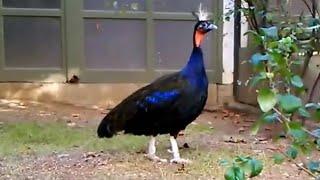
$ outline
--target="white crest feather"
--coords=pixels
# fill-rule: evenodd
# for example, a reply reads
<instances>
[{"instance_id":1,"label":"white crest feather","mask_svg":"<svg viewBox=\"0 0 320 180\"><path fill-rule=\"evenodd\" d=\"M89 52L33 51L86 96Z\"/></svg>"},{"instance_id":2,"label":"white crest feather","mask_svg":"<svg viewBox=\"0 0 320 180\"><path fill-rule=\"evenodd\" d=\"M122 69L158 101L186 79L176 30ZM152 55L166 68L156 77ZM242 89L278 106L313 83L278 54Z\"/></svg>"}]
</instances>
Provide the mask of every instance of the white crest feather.
<instances>
[{"instance_id":1,"label":"white crest feather","mask_svg":"<svg viewBox=\"0 0 320 180\"><path fill-rule=\"evenodd\" d=\"M198 20L201 21L205 21L209 19L209 14L206 9L205 10L202 6L202 3L200 3L198 11L198 15L197 13L198 17Z\"/></svg>"}]
</instances>

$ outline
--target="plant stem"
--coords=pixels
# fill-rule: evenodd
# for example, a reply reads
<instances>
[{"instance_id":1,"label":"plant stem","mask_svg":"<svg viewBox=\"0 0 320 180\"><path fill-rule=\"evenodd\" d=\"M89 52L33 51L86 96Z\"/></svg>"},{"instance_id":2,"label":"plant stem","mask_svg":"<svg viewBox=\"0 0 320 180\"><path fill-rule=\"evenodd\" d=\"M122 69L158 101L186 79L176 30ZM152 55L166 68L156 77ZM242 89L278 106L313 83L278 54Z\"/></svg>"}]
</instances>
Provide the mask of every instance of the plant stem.
<instances>
[{"instance_id":1,"label":"plant stem","mask_svg":"<svg viewBox=\"0 0 320 180\"><path fill-rule=\"evenodd\" d=\"M296 166L300 168L311 176L315 178L317 178L317 176L308 169L300 165L295 160L290 157L285 153L279 149L278 150L278 151L292 161Z\"/></svg>"},{"instance_id":2,"label":"plant stem","mask_svg":"<svg viewBox=\"0 0 320 180\"><path fill-rule=\"evenodd\" d=\"M289 122L291 122L291 120L282 114L283 113L278 110L279 109L274 108L272 109L286 121Z\"/></svg>"},{"instance_id":3,"label":"plant stem","mask_svg":"<svg viewBox=\"0 0 320 180\"><path fill-rule=\"evenodd\" d=\"M310 135L318 139L320 138L320 136L317 135L313 133L307 129L305 128L301 128Z\"/></svg>"},{"instance_id":4,"label":"plant stem","mask_svg":"<svg viewBox=\"0 0 320 180\"><path fill-rule=\"evenodd\" d=\"M308 102L311 102L313 97L314 97L315 90L317 86L320 82L320 71L319 73L316 80L315 81L310 92L309 99L308 97Z\"/></svg>"},{"instance_id":5,"label":"plant stem","mask_svg":"<svg viewBox=\"0 0 320 180\"><path fill-rule=\"evenodd\" d=\"M290 128L288 126L288 122L291 122L291 120L287 117L282 114L282 112L275 108L272 109L276 112L276 113L282 117L282 119L286 120L285 121L281 121L281 119L278 119L279 122L284 123L286 123L284 124L288 127L286 128ZM314 137L316 138L320 138L320 136L318 136L307 129L306 128L302 128L302 130L309 134L309 135Z\"/></svg>"},{"instance_id":6,"label":"plant stem","mask_svg":"<svg viewBox=\"0 0 320 180\"><path fill-rule=\"evenodd\" d=\"M313 10L312 9L306 0L302 0L304 4L305 4L309 11L312 15L313 17Z\"/></svg>"},{"instance_id":7,"label":"plant stem","mask_svg":"<svg viewBox=\"0 0 320 180\"><path fill-rule=\"evenodd\" d=\"M312 56L313 56L313 51L307 51L306 56L306 58L303 64L303 68L301 73L301 77L304 77L306 72Z\"/></svg>"}]
</instances>

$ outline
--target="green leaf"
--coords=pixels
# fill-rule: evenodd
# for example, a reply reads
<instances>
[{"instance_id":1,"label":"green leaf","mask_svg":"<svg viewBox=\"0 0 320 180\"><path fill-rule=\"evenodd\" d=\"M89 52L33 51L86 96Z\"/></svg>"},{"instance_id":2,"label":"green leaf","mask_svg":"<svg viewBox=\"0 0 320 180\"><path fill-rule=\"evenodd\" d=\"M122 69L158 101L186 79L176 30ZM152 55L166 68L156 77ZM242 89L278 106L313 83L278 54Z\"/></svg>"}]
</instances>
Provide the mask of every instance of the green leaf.
<instances>
[{"instance_id":1,"label":"green leaf","mask_svg":"<svg viewBox=\"0 0 320 180\"><path fill-rule=\"evenodd\" d=\"M311 116L309 112L303 107L300 107L298 110L300 116L308 118L311 118Z\"/></svg>"},{"instance_id":2,"label":"green leaf","mask_svg":"<svg viewBox=\"0 0 320 180\"><path fill-rule=\"evenodd\" d=\"M280 52L275 50L271 50L273 51L269 52L269 54L274 63L274 67L275 66L285 67L286 65L286 61L283 54Z\"/></svg>"},{"instance_id":3,"label":"green leaf","mask_svg":"<svg viewBox=\"0 0 320 180\"><path fill-rule=\"evenodd\" d=\"M275 15L273 14L275 13L266 13L266 15L265 16L267 21L269 22L273 20Z\"/></svg>"},{"instance_id":4,"label":"green leaf","mask_svg":"<svg viewBox=\"0 0 320 180\"><path fill-rule=\"evenodd\" d=\"M320 121L320 109L317 109L315 113L315 116L316 120Z\"/></svg>"},{"instance_id":5,"label":"green leaf","mask_svg":"<svg viewBox=\"0 0 320 180\"><path fill-rule=\"evenodd\" d=\"M298 151L295 147L291 146L286 152L286 153L291 159L295 159L297 157L298 153Z\"/></svg>"},{"instance_id":6,"label":"green leaf","mask_svg":"<svg viewBox=\"0 0 320 180\"><path fill-rule=\"evenodd\" d=\"M262 172L263 166L262 162L258 160L254 159L253 159L249 161L249 164L251 168L250 178L257 176Z\"/></svg>"},{"instance_id":7,"label":"green leaf","mask_svg":"<svg viewBox=\"0 0 320 180\"><path fill-rule=\"evenodd\" d=\"M286 112L288 113L292 113L299 109L302 105L302 103L301 99L293 95L289 94L285 95L283 95L279 96L279 104L282 109Z\"/></svg>"},{"instance_id":8,"label":"green leaf","mask_svg":"<svg viewBox=\"0 0 320 180\"><path fill-rule=\"evenodd\" d=\"M296 75L292 76L290 80L292 85L296 87L301 88L304 86L303 82L300 76Z\"/></svg>"},{"instance_id":9,"label":"green leaf","mask_svg":"<svg viewBox=\"0 0 320 180\"><path fill-rule=\"evenodd\" d=\"M236 156L235 160L233 161L240 164L246 163L252 158L248 157L240 156Z\"/></svg>"},{"instance_id":10,"label":"green leaf","mask_svg":"<svg viewBox=\"0 0 320 180\"><path fill-rule=\"evenodd\" d=\"M293 144L295 148L299 149L299 151L300 151L304 154L309 154L313 151L315 146L314 142L309 141L309 139L305 139L298 141L294 140Z\"/></svg>"},{"instance_id":11,"label":"green leaf","mask_svg":"<svg viewBox=\"0 0 320 180\"><path fill-rule=\"evenodd\" d=\"M271 26L273 27L265 28L261 28L261 29L267 37L274 39L278 39L279 38L278 33L278 28L275 26Z\"/></svg>"},{"instance_id":12,"label":"green leaf","mask_svg":"<svg viewBox=\"0 0 320 180\"><path fill-rule=\"evenodd\" d=\"M308 26L315 26L320 24L320 20L316 18L310 18L308 21Z\"/></svg>"},{"instance_id":13,"label":"green leaf","mask_svg":"<svg viewBox=\"0 0 320 180\"><path fill-rule=\"evenodd\" d=\"M298 96L302 95L306 93L306 88L304 87L300 87L302 88L296 88L296 91L295 91L297 95Z\"/></svg>"},{"instance_id":14,"label":"green leaf","mask_svg":"<svg viewBox=\"0 0 320 180\"><path fill-rule=\"evenodd\" d=\"M320 138L316 140L317 148L320 149Z\"/></svg>"},{"instance_id":15,"label":"green leaf","mask_svg":"<svg viewBox=\"0 0 320 180\"><path fill-rule=\"evenodd\" d=\"M320 109L320 104L314 103L309 103L305 105L305 108L310 109L308 108L315 109Z\"/></svg>"},{"instance_id":16,"label":"green leaf","mask_svg":"<svg viewBox=\"0 0 320 180\"><path fill-rule=\"evenodd\" d=\"M265 71L265 67L264 63L259 63L261 64L255 65L253 67L253 71L258 72L264 72Z\"/></svg>"},{"instance_id":17,"label":"green leaf","mask_svg":"<svg viewBox=\"0 0 320 180\"><path fill-rule=\"evenodd\" d=\"M253 54L251 58L251 62L253 65L257 65L261 62L263 61L267 61L269 59L269 55L267 54L264 55L260 53L257 53Z\"/></svg>"},{"instance_id":18,"label":"green leaf","mask_svg":"<svg viewBox=\"0 0 320 180\"><path fill-rule=\"evenodd\" d=\"M302 128L302 124L299 122L290 122L288 125L290 129L288 130L289 134L293 136L295 140L300 141L298 142L305 141L305 138L306 140L308 136L307 134Z\"/></svg>"},{"instance_id":19,"label":"green leaf","mask_svg":"<svg viewBox=\"0 0 320 180\"><path fill-rule=\"evenodd\" d=\"M320 161L311 161L307 163L307 167L311 172L315 173L316 172L320 172Z\"/></svg>"},{"instance_id":20,"label":"green leaf","mask_svg":"<svg viewBox=\"0 0 320 180\"><path fill-rule=\"evenodd\" d=\"M245 180L245 174L243 170L239 167L235 166L231 166L233 167L228 168L224 175L225 179L228 180Z\"/></svg>"},{"instance_id":21,"label":"green leaf","mask_svg":"<svg viewBox=\"0 0 320 180\"><path fill-rule=\"evenodd\" d=\"M277 101L276 95L272 90L265 88L264 88L260 90L259 91L257 99L258 102L261 110L264 112L268 112L269 111L276 105Z\"/></svg>"},{"instance_id":22,"label":"green leaf","mask_svg":"<svg viewBox=\"0 0 320 180\"><path fill-rule=\"evenodd\" d=\"M311 132L313 136L317 136L315 137L320 138L320 128L318 129L316 129Z\"/></svg>"},{"instance_id":23,"label":"green leaf","mask_svg":"<svg viewBox=\"0 0 320 180\"><path fill-rule=\"evenodd\" d=\"M228 166L229 164L228 160L223 159L219 161L219 165L222 166Z\"/></svg>"},{"instance_id":24,"label":"green leaf","mask_svg":"<svg viewBox=\"0 0 320 180\"><path fill-rule=\"evenodd\" d=\"M267 78L266 73L260 73L258 74L251 79L250 81L250 85L251 87L255 87L259 82Z\"/></svg>"},{"instance_id":25,"label":"green leaf","mask_svg":"<svg viewBox=\"0 0 320 180\"><path fill-rule=\"evenodd\" d=\"M252 36L253 42L256 46L257 45L262 45L263 43L263 39L256 31L251 30L247 31L244 35L248 35L249 37L249 34L251 38Z\"/></svg>"},{"instance_id":26,"label":"green leaf","mask_svg":"<svg viewBox=\"0 0 320 180\"><path fill-rule=\"evenodd\" d=\"M262 124L263 124L261 120L259 120L261 119L257 120L251 128L251 135L257 135L257 133L258 133L260 129Z\"/></svg>"},{"instance_id":27,"label":"green leaf","mask_svg":"<svg viewBox=\"0 0 320 180\"><path fill-rule=\"evenodd\" d=\"M279 153L273 155L273 159L275 164L282 164L284 162L285 158L285 156Z\"/></svg>"},{"instance_id":28,"label":"green leaf","mask_svg":"<svg viewBox=\"0 0 320 180\"><path fill-rule=\"evenodd\" d=\"M265 116L263 116L263 120L264 122L269 124L272 123L276 122L276 121L279 116L277 113L271 113L273 114L269 114Z\"/></svg>"},{"instance_id":29,"label":"green leaf","mask_svg":"<svg viewBox=\"0 0 320 180\"><path fill-rule=\"evenodd\" d=\"M272 113L268 112L269 113L264 113L253 125L251 128L251 133L252 135L256 135L260 129L260 127L264 124L269 124L274 123L278 120L276 119L280 116L276 113Z\"/></svg>"}]
</instances>

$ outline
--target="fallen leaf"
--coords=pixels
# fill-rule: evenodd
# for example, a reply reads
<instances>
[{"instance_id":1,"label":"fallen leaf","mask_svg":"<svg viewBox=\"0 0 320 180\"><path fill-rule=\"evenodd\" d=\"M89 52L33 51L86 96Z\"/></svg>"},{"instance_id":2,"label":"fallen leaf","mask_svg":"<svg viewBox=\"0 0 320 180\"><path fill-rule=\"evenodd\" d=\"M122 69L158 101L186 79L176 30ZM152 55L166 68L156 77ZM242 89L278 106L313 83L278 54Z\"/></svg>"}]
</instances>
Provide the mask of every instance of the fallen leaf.
<instances>
[{"instance_id":1,"label":"fallen leaf","mask_svg":"<svg viewBox=\"0 0 320 180\"><path fill-rule=\"evenodd\" d=\"M223 136L223 141L229 143L247 143L247 141L243 138L239 137L235 137L231 136L230 137L226 136L224 138Z\"/></svg>"},{"instance_id":2,"label":"fallen leaf","mask_svg":"<svg viewBox=\"0 0 320 180\"><path fill-rule=\"evenodd\" d=\"M267 127L266 126L265 131L271 131L272 129Z\"/></svg>"},{"instance_id":3,"label":"fallen leaf","mask_svg":"<svg viewBox=\"0 0 320 180\"><path fill-rule=\"evenodd\" d=\"M88 152L83 155L83 157L87 158L92 157L95 158L93 157L98 157L101 155L99 153L93 152Z\"/></svg>"},{"instance_id":4,"label":"fallen leaf","mask_svg":"<svg viewBox=\"0 0 320 180\"><path fill-rule=\"evenodd\" d=\"M223 110L222 113L223 113L223 117L229 117L230 116L230 112L227 110Z\"/></svg>"},{"instance_id":5,"label":"fallen leaf","mask_svg":"<svg viewBox=\"0 0 320 180\"><path fill-rule=\"evenodd\" d=\"M80 116L80 114L72 114L72 117L77 118L81 117Z\"/></svg>"}]
</instances>

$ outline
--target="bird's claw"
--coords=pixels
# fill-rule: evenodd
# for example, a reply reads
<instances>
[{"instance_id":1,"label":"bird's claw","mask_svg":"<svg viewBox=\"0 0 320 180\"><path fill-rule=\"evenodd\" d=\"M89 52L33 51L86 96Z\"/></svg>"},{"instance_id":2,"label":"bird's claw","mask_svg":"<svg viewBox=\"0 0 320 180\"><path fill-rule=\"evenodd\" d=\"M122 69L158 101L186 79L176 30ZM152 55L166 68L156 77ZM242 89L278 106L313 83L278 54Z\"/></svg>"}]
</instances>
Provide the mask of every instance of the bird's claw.
<instances>
[{"instance_id":1,"label":"bird's claw","mask_svg":"<svg viewBox=\"0 0 320 180\"><path fill-rule=\"evenodd\" d=\"M154 154L146 154L145 156L150 160L156 162L160 162L167 163L168 161L169 160L160 158Z\"/></svg>"},{"instance_id":2,"label":"bird's claw","mask_svg":"<svg viewBox=\"0 0 320 180\"><path fill-rule=\"evenodd\" d=\"M192 161L187 159L177 158L173 158L175 159L171 159L170 162L170 163L183 164L188 164L192 163Z\"/></svg>"}]
</instances>

